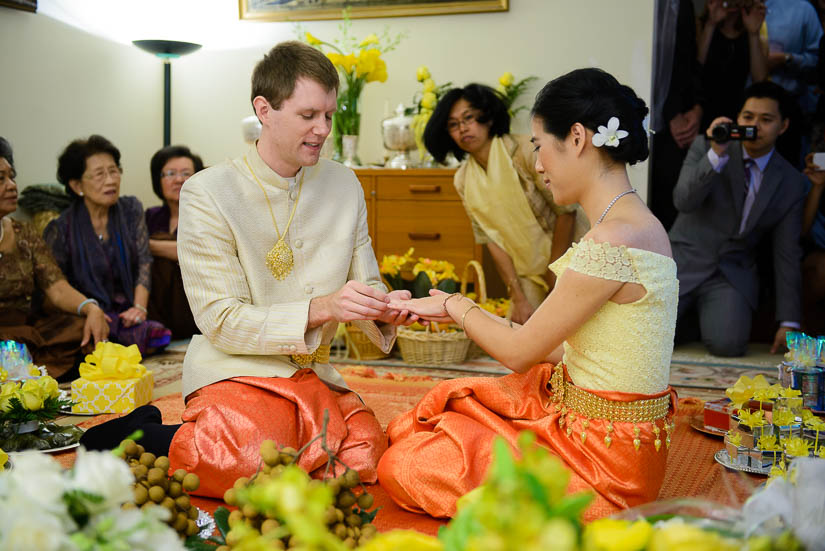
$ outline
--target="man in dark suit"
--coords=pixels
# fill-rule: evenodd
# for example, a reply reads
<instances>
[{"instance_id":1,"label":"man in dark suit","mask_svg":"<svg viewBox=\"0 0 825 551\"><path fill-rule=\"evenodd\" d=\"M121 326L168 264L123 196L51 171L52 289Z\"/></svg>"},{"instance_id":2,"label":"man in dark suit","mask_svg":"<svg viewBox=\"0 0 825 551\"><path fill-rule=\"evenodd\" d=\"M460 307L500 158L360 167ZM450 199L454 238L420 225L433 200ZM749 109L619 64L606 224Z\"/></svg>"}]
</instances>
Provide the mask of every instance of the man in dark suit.
<instances>
[{"instance_id":1,"label":"man in dark suit","mask_svg":"<svg viewBox=\"0 0 825 551\"><path fill-rule=\"evenodd\" d=\"M776 286L776 314L779 325L771 352L781 350L788 329L798 328L801 317L801 248L799 243L806 186L804 176L775 151L776 139L788 129L789 98L783 88L771 82L760 82L745 90L743 105L736 120L739 125L757 126L756 140L720 142L709 139L717 125L734 122L721 116L710 124L706 135L695 139L684 163L672 197L679 214L669 234L680 281L679 320L695 305L698 309L702 340L711 353L722 356L739 356L746 352L753 313L758 305L759 285L756 262L757 250L765 237L771 238Z\"/></svg>"}]
</instances>

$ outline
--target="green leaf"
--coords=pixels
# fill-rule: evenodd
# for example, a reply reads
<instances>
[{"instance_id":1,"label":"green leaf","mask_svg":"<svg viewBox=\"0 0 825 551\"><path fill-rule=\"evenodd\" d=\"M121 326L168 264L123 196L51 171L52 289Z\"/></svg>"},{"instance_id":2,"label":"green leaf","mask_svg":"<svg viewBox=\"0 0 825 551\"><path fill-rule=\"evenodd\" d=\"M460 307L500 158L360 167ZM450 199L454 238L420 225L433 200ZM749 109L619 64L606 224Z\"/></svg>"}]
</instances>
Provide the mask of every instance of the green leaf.
<instances>
[{"instance_id":1,"label":"green leaf","mask_svg":"<svg viewBox=\"0 0 825 551\"><path fill-rule=\"evenodd\" d=\"M372 522L375 518L382 506L380 506L371 511L366 511L359 508L354 509L355 513L359 515L362 520L364 524Z\"/></svg>"},{"instance_id":2,"label":"green leaf","mask_svg":"<svg viewBox=\"0 0 825 551\"><path fill-rule=\"evenodd\" d=\"M230 512L227 507L221 506L215 512L213 516L217 527L224 541L230 529L228 522Z\"/></svg>"},{"instance_id":3,"label":"green leaf","mask_svg":"<svg viewBox=\"0 0 825 551\"><path fill-rule=\"evenodd\" d=\"M210 543L209 544L210 540L205 540L196 535L187 537L184 543L185 548L194 551L215 551L219 545L223 545L223 543L219 544L215 543L216 544Z\"/></svg>"},{"instance_id":4,"label":"green leaf","mask_svg":"<svg viewBox=\"0 0 825 551\"><path fill-rule=\"evenodd\" d=\"M503 438L497 437L494 443L494 457L493 464L490 470L491 474L488 479L504 482L511 482L516 480L518 473L513 455L509 445Z\"/></svg>"},{"instance_id":5,"label":"green leaf","mask_svg":"<svg viewBox=\"0 0 825 551\"><path fill-rule=\"evenodd\" d=\"M459 291L459 282L453 279L445 279L437 283L436 288L446 293L452 294Z\"/></svg>"},{"instance_id":6,"label":"green leaf","mask_svg":"<svg viewBox=\"0 0 825 551\"><path fill-rule=\"evenodd\" d=\"M446 526L442 526L438 532L438 538L442 543L444 547L444 551L463 551L467 549L470 538L477 534L482 532L482 528L474 516L472 505L464 509Z\"/></svg>"},{"instance_id":7,"label":"green leaf","mask_svg":"<svg viewBox=\"0 0 825 551\"><path fill-rule=\"evenodd\" d=\"M425 272L419 272L415 278L413 284L413 298L421 298L429 296L429 291L432 287L429 277Z\"/></svg>"},{"instance_id":8,"label":"green leaf","mask_svg":"<svg viewBox=\"0 0 825 551\"><path fill-rule=\"evenodd\" d=\"M575 521L580 518L580 515L593 499L593 495L587 491L575 494L564 497L553 509L552 516L563 516Z\"/></svg>"}]
</instances>

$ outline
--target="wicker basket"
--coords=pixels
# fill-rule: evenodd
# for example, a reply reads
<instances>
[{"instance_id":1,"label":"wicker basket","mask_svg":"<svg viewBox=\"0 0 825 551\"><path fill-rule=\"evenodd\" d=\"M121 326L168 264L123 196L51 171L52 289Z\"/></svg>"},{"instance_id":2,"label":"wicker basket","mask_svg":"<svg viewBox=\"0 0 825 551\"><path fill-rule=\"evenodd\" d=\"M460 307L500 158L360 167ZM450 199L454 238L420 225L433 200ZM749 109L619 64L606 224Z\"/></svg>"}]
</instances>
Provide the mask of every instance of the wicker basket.
<instances>
[{"instance_id":1,"label":"wicker basket","mask_svg":"<svg viewBox=\"0 0 825 551\"><path fill-rule=\"evenodd\" d=\"M469 282L470 268L474 269L476 277L475 289L478 296L477 302L481 304L485 303L487 299L486 286L486 282L482 267L480 263L474 260L470 260L466 265L462 274L460 290L461 294L466 294L467 286ZM485 355L485 352L474 341L470 340L469 346L466 359L473 359Z\"/></svg>"},{"instance_id":2,"label":"wicker basket","mask_svg":"<svg viewBox=\"0 0 825 551\"><path fill-rule=\"evenodd\" d=\"M467 351L471 341L466 336L463 331L433 333L429 328L425 331L417 331L402 326L398 327L397 341L404 361L409 364L417 365L438 366L463 363L466 357Z\"/></svg>"},{"instance_id":3,"label":"wicker basket","mask_svg":"<svg viewBox=\"0 0 825 551\"><path fill-rule=\"evenodd\" d=\"M346 323L348 351L349 357L358 360L374 360L386 358L390 355L385 353L368 338L366 334L353 324Z\"/></svg>"}]
</instances>

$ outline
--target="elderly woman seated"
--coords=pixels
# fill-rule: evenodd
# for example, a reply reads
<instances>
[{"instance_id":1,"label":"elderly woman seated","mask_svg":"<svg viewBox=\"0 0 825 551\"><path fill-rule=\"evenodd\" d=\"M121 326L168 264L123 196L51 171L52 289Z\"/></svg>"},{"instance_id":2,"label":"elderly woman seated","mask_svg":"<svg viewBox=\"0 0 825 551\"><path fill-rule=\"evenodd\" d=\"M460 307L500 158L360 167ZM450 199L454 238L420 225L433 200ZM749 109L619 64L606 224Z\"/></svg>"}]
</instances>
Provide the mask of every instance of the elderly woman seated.
<instances>
[{"instance_id":1,"label":"elderly woman seated","mask_svg":"<svg viewBox=\"0 0 825 551\"><path fill-rule=\"evenodd\" d=\"M103 136L93 135L86 139L78 139L69 144L59 157L57 176L73 200L72 205L46 227L44 236L58 264L72 285L97 301L110 318L110 339L126 346L136 344L144 355L168 345L172 333L161 323L147 319L147 307L150 293L152 256L149 250L149 239L141 203L137 198L128 196L120 197L121 171L119 150Z\"/></svg>"},{"instance_id":2,"label":"elderly woman seated","mask_svg":"<svg viewBox=\"0 0 825 551\"><path fill-rule=\"evenodd\" d=\"M153 190L163 202L162 206L152 207L146 210L146 223L149 234L149 246L154 259L152 270L152 292L148 308L149 318L158 320L171 330L174 338L188 338L199 332L194 320L184 290L177 251L177 232L180 191L184 182L195 173L203 169L203 163L200 157L184 146L176 145L162 148L155 153L150 162L150 168Z\"/></svg>"},{"instance_id":3,"label":"elderly woman seated","mask_svg":"<svg viewBox=\"0 0 825 551\"><path fill-rule=\"evenodd\" d=\"M36 365L45 365L50 375L61 380L69 380L75 377L78 362L97 342L107 338L109 331L106 316L95 300L87 298L68 283L43 240L32 225L15 220L8 216L17 210L17 191L12 148L8 142L0 136L0 340L13 340L27 344ZM39 293L43 293L50 304L47 313L38 307L35 299Z\"/></svg>"}]
</instances>

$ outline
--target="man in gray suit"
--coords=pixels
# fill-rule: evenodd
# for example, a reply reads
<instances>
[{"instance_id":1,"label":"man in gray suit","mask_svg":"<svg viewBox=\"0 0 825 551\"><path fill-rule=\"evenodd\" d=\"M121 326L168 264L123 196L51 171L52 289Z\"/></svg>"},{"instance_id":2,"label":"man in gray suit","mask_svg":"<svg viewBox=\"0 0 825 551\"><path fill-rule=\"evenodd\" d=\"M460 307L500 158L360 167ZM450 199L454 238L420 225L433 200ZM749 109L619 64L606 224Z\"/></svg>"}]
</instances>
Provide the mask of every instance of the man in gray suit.
<instances>
[{"instance_id":1,"label":"man in gray suit","mask_svg":"<svg viewBox=\"0 0 825 551\"><path fill-rule=\"evenodd\" d=\"M771 351L775 353L783 346L786 332L792 328L798 329L801 318L801 248L799 243L806 186L804 176L774 150L776 139L788 129L789 99L782 87L770 82L760 82L745 90L744 102L737 119L739 125L757 126L756 140L720 142L709 139L717 125L734 122L725 117L716 118L708 128L707 135L695 138L683 166L672 197L679 214L669 234L678 271L680 290L678 314L681 323L687 310L697 306L702 339L711 353L721 356L742 356L746 351L753 313L758 305L759 285L756 262L757 250L769 237L773 252L776 289L776 318L780 322Z\"/></svg>"}]
</instances>

